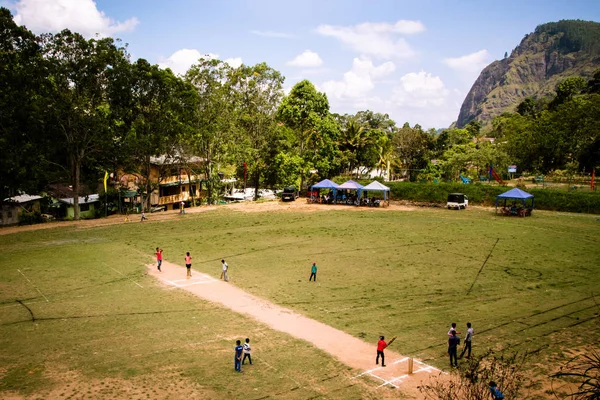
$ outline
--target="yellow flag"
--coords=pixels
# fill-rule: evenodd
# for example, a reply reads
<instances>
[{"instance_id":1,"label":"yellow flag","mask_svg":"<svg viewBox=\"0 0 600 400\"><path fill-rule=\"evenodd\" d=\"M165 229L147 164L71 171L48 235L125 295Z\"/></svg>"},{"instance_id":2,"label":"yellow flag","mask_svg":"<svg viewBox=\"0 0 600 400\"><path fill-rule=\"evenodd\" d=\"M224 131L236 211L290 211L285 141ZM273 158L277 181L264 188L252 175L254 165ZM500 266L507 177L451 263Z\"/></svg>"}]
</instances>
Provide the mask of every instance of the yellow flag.
<instances>
[{"instance_id":1,"label":"yellow flag","mask_svg":"<svg viewBox=\"0 0 600 400\"><path fill-rule=\"evenodd\" d=\"M105 171L104 182L104 187L106 193L107 191L107 182L109 175L107 171Z\"/></svg>"}]
</instances>

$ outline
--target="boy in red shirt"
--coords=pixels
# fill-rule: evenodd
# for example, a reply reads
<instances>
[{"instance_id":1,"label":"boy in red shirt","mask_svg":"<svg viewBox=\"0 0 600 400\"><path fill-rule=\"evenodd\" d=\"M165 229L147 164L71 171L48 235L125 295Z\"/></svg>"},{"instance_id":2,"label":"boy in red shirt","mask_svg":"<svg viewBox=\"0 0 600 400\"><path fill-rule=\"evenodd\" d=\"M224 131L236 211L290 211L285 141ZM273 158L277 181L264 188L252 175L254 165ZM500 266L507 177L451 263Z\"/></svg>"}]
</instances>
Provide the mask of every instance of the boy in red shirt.
<instances>
[{"instance_id":1,"label":"boy in red shirt","mask_svg":"<svg viewBox=\"0 0 600 400\"><path fill-rule=\"evenodd\" d=\"M377 352L376 363L378 366L379 362L379 357L381 356L382 363L382 367L386 367L384 359L384 349L390 345L396 338L396 337L392 338L389 343L386 343L384 339L385 339L384 336L380 336L380 340L378 341Z\"/></svg>"},{"instance_id":2,"label":"boy in red shirt","mask_svg":"<svg viewBox=\"0 0 600 400\"><path fill-rule=\"evenodd\" d=\"M161 272L162 256L162 254L163 250L157 247L155 253L157 261L157 267L159 272Z\"/></svg>"}]
</instances>

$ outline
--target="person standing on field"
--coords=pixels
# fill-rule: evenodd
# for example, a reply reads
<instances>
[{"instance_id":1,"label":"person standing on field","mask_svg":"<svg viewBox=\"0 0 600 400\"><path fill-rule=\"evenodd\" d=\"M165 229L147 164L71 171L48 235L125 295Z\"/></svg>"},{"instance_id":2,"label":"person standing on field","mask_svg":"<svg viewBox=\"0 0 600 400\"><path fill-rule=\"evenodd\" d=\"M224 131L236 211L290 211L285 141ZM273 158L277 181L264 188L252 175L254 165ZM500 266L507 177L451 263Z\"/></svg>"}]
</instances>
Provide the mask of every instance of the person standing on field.
<instances>
[{"instance_id":1,"label":"person standing on field","mask_svg":"<svg viewBox=\"0 0 600 400\"><path fill-rule=\"evenodd\" d=\"M458 336L460 333L461 332L457 332L456 329L456 324L457 323L453 322L449 331L448 332L448 336L451 337L452 337L452 332L455 332Z\"/></svg>"},{"instance_id":2,"label":"person standing on field","mask_svg":"<svg viewBox=\"0 0 600 400\"><path fill-rule=\"evenodd\" d=\"M248 338L246 338L243 347L243 353L244 353L242 361L242 364L243 366L247 357L250 365L252 365L251 353L251 349L250 344L249 345L250 339Z\"/></svg>"},{"instance_id":3,"label":"person standing on field","mask_svg":"<svg viewBox=\"0 0 600 400\"><path fill-rule=\"evenodd\" d=\"M241 367L241 363L243 348L240 340L237 340L236 343L234 361L234 367L237 372L242 372Z\"/></svg>"},{"instance_id":4,"label":"person standing on field","mask_svg":"<svg viewBox=\"0 0 600 400\"><path fill-rule=\"evenodd\" d=\"M143 222L143 221L148 219L145 215L145 213L143 209L141 212L141 222Z\"/></svg>"},{"instance_id":5,"label":"person standing on field","mask_svg":"<svg viewBox=\"0 0 600 400\"><path fill-rule=\"evenodd\" d=\"M222 259L222 276L224 281L226 282L229 280L228 273L228 264L224 261L226 260Z\"/></svg>"},{"instance_id":6,"label":"person standing on field","mask_svg":"<svg viewBox=\"0 0 600 400\"><path fill-rule=\"evenodd\" d=\"M185 258L185 263L187 271L187 278L190 278L191 276L191 269L192 257L190 256L190 252L187 252Z\"/></svg>"},{"instance_id":7,"label":"person standing on field","mask_svg":"<svg viewBox=\"0 0 600 400\"><path fill-rule=\"evenodd\" d=\"M163 250L157 247L155 253L157 261L157 268L159 272L161 272L162 258L163 260L162 256Z\"/></svg>"},{"instance_id":8,"label":"person standing on field","mask_svg":"<svg viewBox=\"0 0 600 400\"><path fill-rule=\"evenodd\" d=\"M313 262L311 269L311 274L309 279L309 283L311 281L314 276L314 281L316 282L317 267L316 262Z\"/></svg>"},{"instance_id":9,"label":"person standing on field","mask_svg":"<svg viewBox=\"0 0 600 400\"><path fill-rule=\"evenodd\" d=\"M458 346L460 343L460 339L457 335L456 330L452 331L451 336L448 341L448 352L450 360L450 366L453 367L458 367L457 356L457 350ZM453 362L454 359L454 364Z\"/></svg>"},{"instance_id":10,"label":"person standing on field","mask_svg":"<svg viewBox=\"0 0 600 400\"><path fill-rule=\"evenodd\" d=\"M464 348L459 358L463 359L462 358L467 351L468 349L467 357L465 358L469 359L471 356L472 343L472 339L474 332L472 326L470 322L468 322L467 325L467 331L464 342L465 344Z\"/></svg>"},{"instance_id":11,"label":"person standing on field","mask_svg":"<svg viewBox=\"0 0 600 400\"><path fill-rule=\"evenodd\" d=\"M384 357L385 359L384 352L385 348L389 346L396 338L397 337L392 338L389 343L385 343L385 337L380 335L377 348L376 366L377 364L378 366L380 355L382 363L381 366L386 368Z\"/></svg>"}]
</instances>

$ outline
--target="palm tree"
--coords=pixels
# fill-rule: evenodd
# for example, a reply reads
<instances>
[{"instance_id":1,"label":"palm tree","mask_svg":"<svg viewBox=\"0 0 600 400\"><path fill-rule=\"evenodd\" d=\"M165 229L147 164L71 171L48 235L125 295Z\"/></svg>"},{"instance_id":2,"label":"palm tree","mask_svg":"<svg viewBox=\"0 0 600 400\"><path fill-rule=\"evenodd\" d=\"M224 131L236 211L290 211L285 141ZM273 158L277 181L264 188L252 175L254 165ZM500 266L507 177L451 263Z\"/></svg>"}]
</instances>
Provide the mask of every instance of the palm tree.
<instances>
[{"instance_id":1,"label":"palm tree","mask_svg":"<svg viewBox=\"0 0 600 400\"><path fill-rule=\"evenodd\" d=\"M368 132L362 124L355 118L351 118L347 121L345 129L342 132L339 144L340 149L345 153L348 160L348 167L351 172L357 167L357 162L359 154L371 141Z\"/></svg>"}]
</instances>

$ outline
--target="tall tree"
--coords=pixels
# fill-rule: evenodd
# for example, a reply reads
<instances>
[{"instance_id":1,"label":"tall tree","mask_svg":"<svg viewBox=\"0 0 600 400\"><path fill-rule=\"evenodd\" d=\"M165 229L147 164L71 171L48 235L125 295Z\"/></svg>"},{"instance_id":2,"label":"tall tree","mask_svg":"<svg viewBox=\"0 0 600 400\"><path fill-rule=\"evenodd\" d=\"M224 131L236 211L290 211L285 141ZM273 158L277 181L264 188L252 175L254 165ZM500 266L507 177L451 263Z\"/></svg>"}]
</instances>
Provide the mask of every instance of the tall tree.
<instances>
[{"instance_id":1,"label":"tall tree","mask_svg":"<svg viewBox=\"0 0 600 400\"><path fill-rule=\"evenodd\" d=\"M362 162L365 158L365 152L372 143L369 131L358 118L354 117L347 120L346 124L342 131L339 142L339 147L347 162L348 171L352 173L358 166L363 164Z\"/></svg>"},{"instance_id":2,"label":"tall tree","mask_svg":"<svg viewBox=\"0 0 600 400\"><path fill-rule=\"evenodd\" d=\"M230 82L232 71L231 67L226 63L216 59L202 58L189 69L185 77L195 88L198 93L198 100L196 108L196 125L191 140L192 146L204 159L204 172L206 177L207 199L210 205L216 200L216 187L220 180L217 167L226 160L227 155L232 153L234 138L232 134L233 130L233 94Z\"/></svg>"},{"instance_id":3,"label":"tall tree","mask_svg":"<svg viewBox=\"0 0 600 400\"><path fill-rule=\"evenodd\" d=\"M128 62L125 48L118 46L111 38L87 40L78 34L65 30L57 34L44 36L43 45L44 58L49 62L52 102L49 107L56 129L54 133L57 145L64 151L67 165L63 165L72 182L74 195L74 219L79 219L79 201L82 167L86 166L89 160L94 154L102 151L104 144L112 139L108 136L110 123L107 91L113 72L113 66Z\"/></svg>"},{"instance_id":4,"label":"tall tree","mask_svg":"<svg viewBox=\"0 0 600 400\"><path fill-rule=\"evenodd\" d=\"M145 207L149 207L151 194L156 190L162 177L173 175L172 166L185 164L185 160L180 160L183 154L181 144L191 133L194 126L194 112L198 96L193 86L173 74L169 69L163 70L156 65L152 65L143 59L139 59L130 66L127 87L129 88L128 95L124 94L120 102L121 116L125 133L124 148L129 156L129 168L140 174L143 178L142 202ZM151 177L153 161L158 168L158 177Z\"/></svg>"},{"instance_id":5,"label":"tall tree","mask_svg":"<svg viewBox=\"0 0 600 400\"><path fill-rule=\"evenodd\" d=\"M429 153L432 146L431 140L418 124L413 128L406 122L403 127L397 132L393 138L393 144L396 155L400 160L403 170L405 170L410 179L414 180L418 171L426 166L429 159Z\"/></svg>"},{"instance_id":6,"label":"tall tree","mask_svg":"<svg viewBox=\"0 0 600 400\"><path fill-rule=\"evenodd\" d=\"M45 104L48 99L47 92L46 66L36 36L25 28L16 25L9 10L5 8L0 8L0 79L2 86L0 93L0 147L1 151L0 162L0 201L6 197L14 195L20 190L35 192L46 183L49 169L47 161L53 149L51 137L45 134L43 121L44 117Z\"/></svg>"},{"instance_id":7,"label":"tall tree","mask_svg":"<svg viewBox=\"0 0 600 400\"><path fill-rule=\"evenodd\" d=\"M329 121L325 121L329 116L329 103L325 94L317 91L314 85L309 80L304 80L297 83L282 101L277 113L278 119L295 132L298 154L303 161L303 167L301 173L301 188L303 187L307 171L313 167L316 160L315 156L323 147L318 146L319 143L327 143L329 148L332 140L331 136L336 134L331 131L332 126Z\"/></svg>"},{"instance_id":8,"label":"tall tree","mask_svg":"<svg viewBox=\"0 0 600 400\"><path fill-rule=\"evenodd\" d=\"M284 77L277 71L270 67L265 62L254 66L243 65L232 71L230 81L235 94L235 117L240 133L240 146L242 157L241 161L247 163L250 176L255 188L255 198L257 200L261 177L267 168L270 151L270 144L277 133L277 125L276 114L282 98Z\"/></svg>"}]
</instances>

